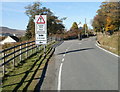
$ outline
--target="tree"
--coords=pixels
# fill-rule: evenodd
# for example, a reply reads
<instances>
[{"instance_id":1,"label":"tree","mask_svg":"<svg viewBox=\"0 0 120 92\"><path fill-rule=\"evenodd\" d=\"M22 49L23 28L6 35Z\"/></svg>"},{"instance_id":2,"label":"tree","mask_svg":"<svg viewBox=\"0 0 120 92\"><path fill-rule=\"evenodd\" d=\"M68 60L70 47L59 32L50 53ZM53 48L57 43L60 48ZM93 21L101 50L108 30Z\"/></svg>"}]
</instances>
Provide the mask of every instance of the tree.
<instances>
[{"instance_id":1,"label":"tree","mask_svg":"<svg viewBox=\"0 0 120 92\"><path fill-rule=\"evenodd\" d=\"M76 22L75 21L72 25L71 30L78 30L78 26Z\"/></svg>"},{"instance_id":2,"label":"tree","mask_svg":"<svg viewBox=\"0 0 120 92\"><path fill-rule=\"evenodd\" d=\"M34 37L35 35L35 25L34 20L30 18L29 22L27 26L27 30L25 36L29 39Z\"/></svg>"},{"instance_id":3,"label":"tree","mask_svg":"<svg viewBox=\"0 0 120 92\"><path fill-rule=\"evenodd\" d=\"M62 25L62 20L63 20L66 18L62 18L61 20L59 19L58 18L58 17L53 14L49 8L43 7L41 9L41 3L40 2L36 2L31 5L29 5L25 7L26 11L25 14L26 12L26 14L29 18L29 22L27 27L26 36L27 37L29 38L27 39L32 38L35 36L35 22L34 24L35 15L47 15L47 24L48 36L50 34L54 34L58 32L59 30L59 33L62 33L64 28L65 28L63 24Z\"/></svg>"},{"instance_id":4,"label":"tree","mask_svg":"<svg viewBox=\"0 0 120 92\"><path fill-rule=\"evenodd\" d=\"M84 24L82 30L83 30L82 32L84 35L85 31L87 33L88 32L88 28L87 24Z\"/></svg>"},{"instance_id":5,"label":"tree","mask_svg":"<svg viewBox=\"0 0 120 92\"><path fill-rule=\"evenodd\" d=\"M120 22L120 13L119 15L120 11L120 2L111 2L111 0L108 1L110 2L102 2L102 3L99 10L96 12L98 13L94 18L92 25L94 29L95 30L100 31L104 31L103 29L105 29L105 31L106 31L111 30L118 31Z\"/></svg>"}]
</instances>

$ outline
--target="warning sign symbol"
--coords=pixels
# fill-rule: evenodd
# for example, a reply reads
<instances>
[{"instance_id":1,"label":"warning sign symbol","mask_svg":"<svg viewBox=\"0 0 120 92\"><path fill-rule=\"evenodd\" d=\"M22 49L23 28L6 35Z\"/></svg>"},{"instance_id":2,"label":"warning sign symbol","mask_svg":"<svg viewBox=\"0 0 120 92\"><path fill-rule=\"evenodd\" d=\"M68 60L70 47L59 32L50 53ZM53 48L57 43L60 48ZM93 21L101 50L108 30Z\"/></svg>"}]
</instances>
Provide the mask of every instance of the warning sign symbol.
<instances>
[{"instance_id":1,"label":"warning sign symbol","mask_svg":"<svg viewBox=\"0 0 120 92\"><path fill-rule=\"evenodd\" d=\"M44 18L40 15L40 16L37 21L36 23L39 24L45 24L45 22Z\"/></svg>"}]
</instances>

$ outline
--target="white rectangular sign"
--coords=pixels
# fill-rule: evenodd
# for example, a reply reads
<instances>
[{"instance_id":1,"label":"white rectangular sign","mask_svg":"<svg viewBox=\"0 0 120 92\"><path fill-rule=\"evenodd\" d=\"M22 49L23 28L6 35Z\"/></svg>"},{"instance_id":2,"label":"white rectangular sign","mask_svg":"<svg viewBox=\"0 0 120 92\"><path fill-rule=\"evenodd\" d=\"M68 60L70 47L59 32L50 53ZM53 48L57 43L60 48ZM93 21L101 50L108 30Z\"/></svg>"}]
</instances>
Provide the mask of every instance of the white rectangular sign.
<instances>
[{"instance_id":1,"label":"white rectangular sign","mask_svg":"<svg viewBox=\"0 0 120 92\"><path fill-rule=\"evenodd\" d=\"M47 40L46 34L36 34L36 40Z\"/></svg>"},{"instance_id":2,"label":"white rectangular sign","mask_svg":"<svg viewBox=\"0 0 120 92\"><path fill-rule=\"evenodd\" d=\"M47 44L47 15L35 15L35 36L36 42L35 40L36 44Z\"/></svg>"},{"instance_id":3,"label":"white rectangular sign","mask_svg":"<svg viewBox=\"0 0 120 92\"><path fill-rule=\"evenodd\" d=\"M47 44L47 41L38 40L37 39L36 44Z\"/></svg>"}]
</instances>

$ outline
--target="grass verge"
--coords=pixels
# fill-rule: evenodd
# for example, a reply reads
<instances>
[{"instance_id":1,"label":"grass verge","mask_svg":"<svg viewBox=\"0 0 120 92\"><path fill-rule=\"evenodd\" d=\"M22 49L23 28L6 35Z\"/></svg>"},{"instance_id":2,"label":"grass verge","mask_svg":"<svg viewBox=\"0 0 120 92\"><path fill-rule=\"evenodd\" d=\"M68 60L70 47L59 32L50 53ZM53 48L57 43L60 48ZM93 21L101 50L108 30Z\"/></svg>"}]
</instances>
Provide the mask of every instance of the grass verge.
<instances>
[{"instance_id":1,"label":"grass verge","mask_svg":"<svg viewBox=\"0 0 120 92\"><path fill-rule=\"evenodd\" d=\"M43 50L41 51L39 51L31 57L24 62L21 62L14 70L10 72L5 76L3 80L2 91L16 91L21 90L25 91L30 90L34 90L36 86L38 81L40 80L41 76L42 73L47 61L47 58L51 57L50 56L50 54L49 54L52 49L51 50L51 45L55 44L55 42L54 42L50 44L46 47L46 51L47 51L45 56L44 57Z\"/></svg>"}]
</instances>

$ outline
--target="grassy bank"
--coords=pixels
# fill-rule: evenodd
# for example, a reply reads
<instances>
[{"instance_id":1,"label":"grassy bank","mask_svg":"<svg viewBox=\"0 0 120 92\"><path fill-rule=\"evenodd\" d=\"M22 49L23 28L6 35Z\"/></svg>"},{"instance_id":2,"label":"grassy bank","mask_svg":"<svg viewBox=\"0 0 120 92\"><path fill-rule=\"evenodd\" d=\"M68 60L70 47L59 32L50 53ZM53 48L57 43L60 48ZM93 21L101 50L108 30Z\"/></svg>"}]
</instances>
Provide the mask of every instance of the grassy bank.
<instances>
[{"instance_id":1,"label":"grassy bank","mask_svg":"<svg viewBox=\"0 0 120 92\"><path fill-rule=\"evenodd\" d=\"M100 33L98 33L97 37L97 41L100 43L101 47L102 47L118 55L120 55L120 32L117 32L112 35L107 35Z\"/></svg>"},{"instance_id":2,"label":"grassy bank","mask_svg":"<svg viewBox=\"0 0 120 92\"><path fill-rule=\"evenodd\" d=\"M39 80L41 80L41 75L43 71L48 58L50 57L50 53L52 49L51 50L51 45L56 43L51 43L53 44L48 45L46 49L46 56L44 56L43 50L41 51L39 51L31 57L24 62L21 62L14 70L10 72L4 77L3 81L2 90L5 91L15 91L15 92L19 90L25 90L23 91L30 90L34 90Z\"/></svg>"}]
</instances>

